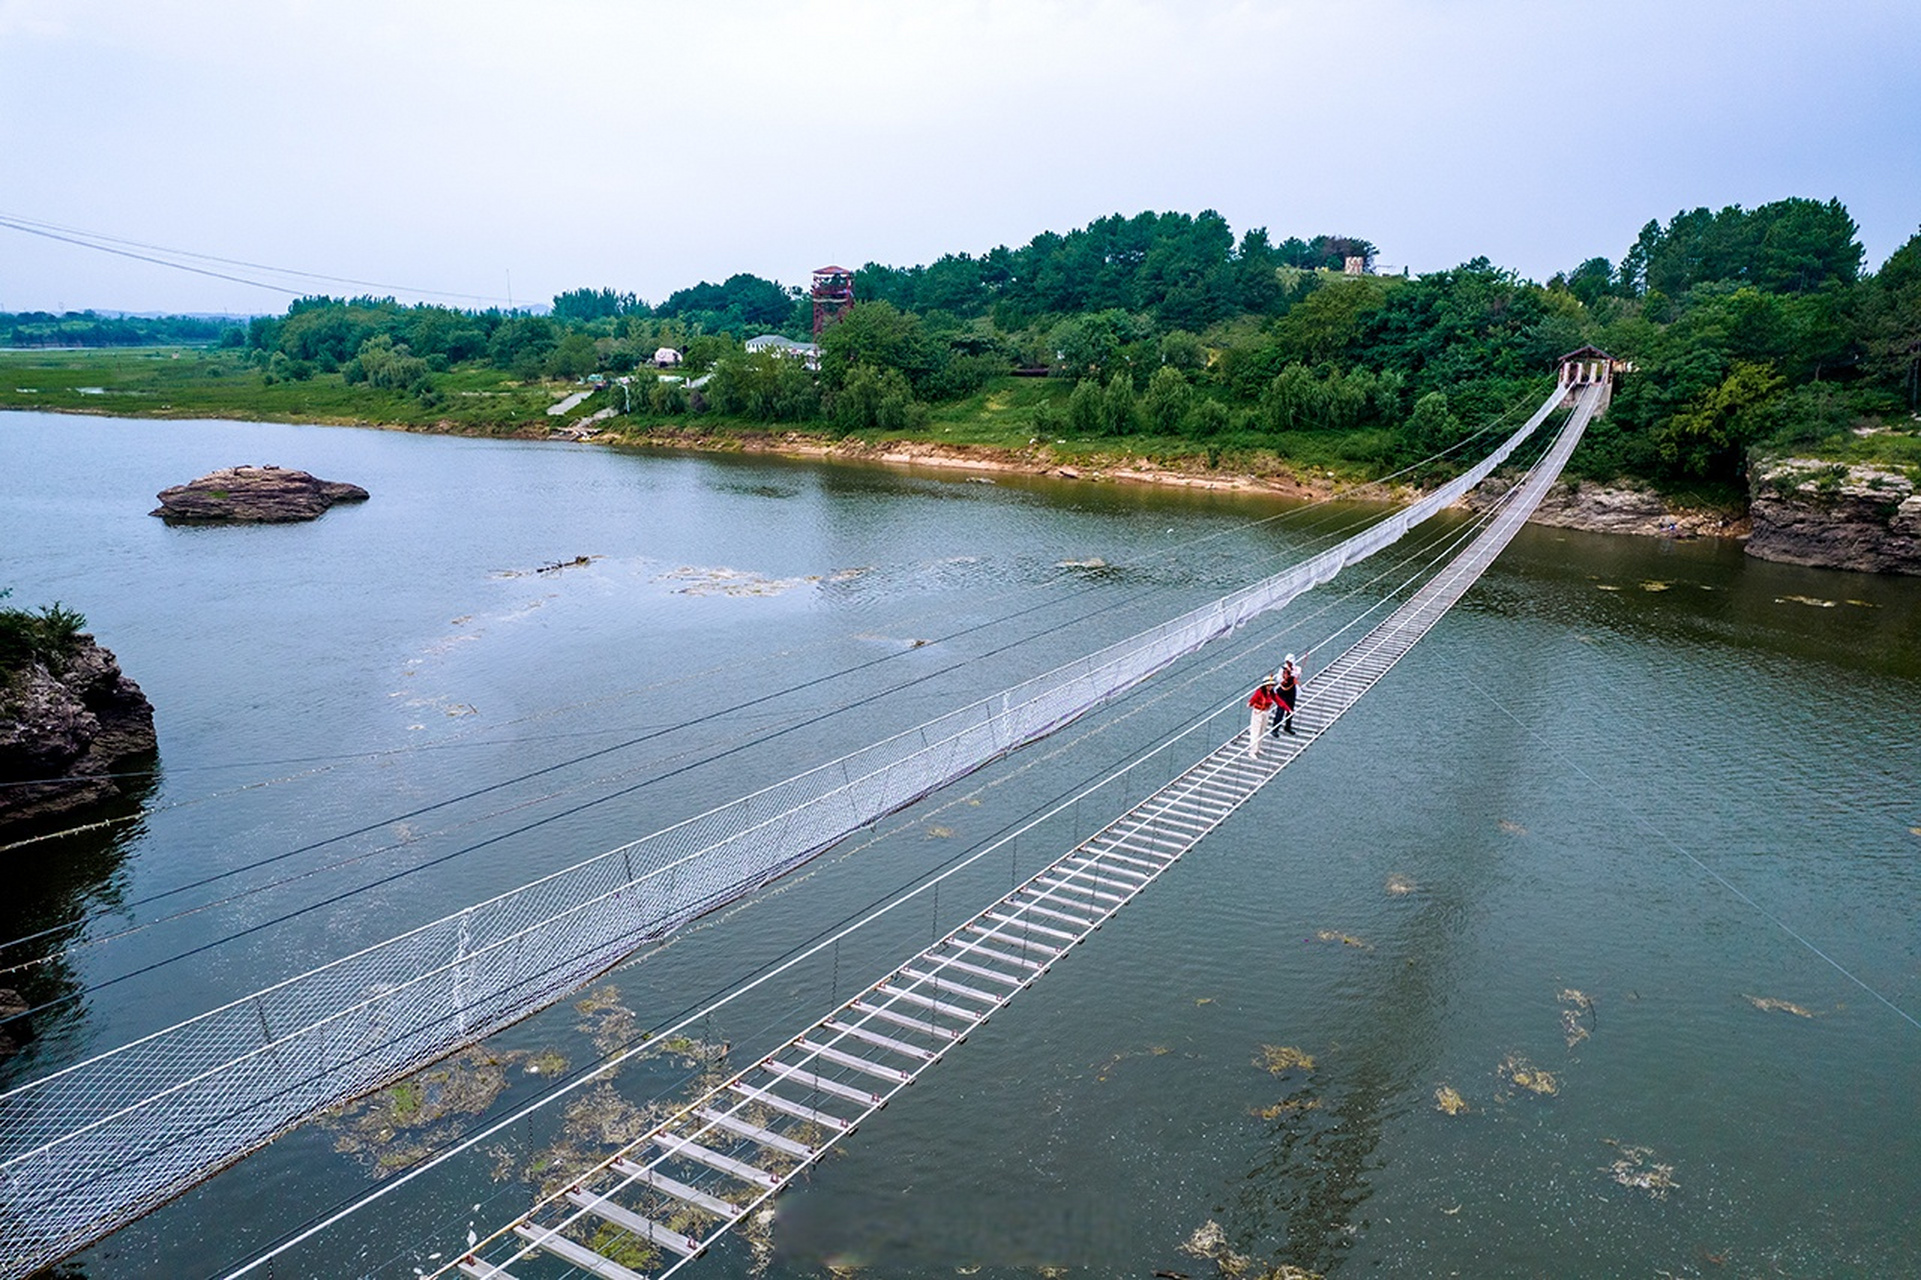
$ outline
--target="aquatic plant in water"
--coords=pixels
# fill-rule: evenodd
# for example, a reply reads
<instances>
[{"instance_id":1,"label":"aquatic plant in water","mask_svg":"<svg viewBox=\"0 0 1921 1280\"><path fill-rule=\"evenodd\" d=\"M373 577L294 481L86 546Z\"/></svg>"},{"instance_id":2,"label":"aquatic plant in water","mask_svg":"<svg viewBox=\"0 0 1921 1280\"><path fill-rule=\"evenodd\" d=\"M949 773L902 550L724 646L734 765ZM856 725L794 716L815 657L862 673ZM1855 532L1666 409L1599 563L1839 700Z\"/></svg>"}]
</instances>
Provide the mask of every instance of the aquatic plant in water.
<instances>
[{"instance_id":1,"label":"aquatic plant in water","mask_svg":"<svg viewBox=\"0 0 1921 1280\"><path fill-rule=\"evenodd\" d=\"M1312 1070L1316 1062L1313 1057L1297 1048L1264 1044L1260 1046L1262 1056L1255 1060L1255 1065L1262 1066L1272 1074L1278 1075L1292 1069Z\"/></svg>"},{"instance_id":2,"label":"aquatic plant in water","mask_svg":"<svg viewBox=\"0 0 1921 1280\"><path fill-rule=\"evenodd\" d=\"M1602 1140L1620 1149L1621 1158L1602 1168L1620 1185L1646 1191L1655 1199L1665 1199L1668 1191L1678 1187L1672 1176L1673 1166L1654 1162L1654 1150L1645 1147L1623 1146L1611 1138Z\"/></svg>"},{"instance_id":3,"label":"aquatic plant in water","mask_svg":"<svg viewBox=\"0 0 1921 1280\"><path fill-rule=\"evenodd\" d=\"M1799 1017L1812 1019L1819 1015L1802 1006L1788 1001L1769 997L1758 997L1750 995L1742 996L1758 1010L1766 1012L1776 1011L1789 1013Z\"/></svg>"},{"instance_id":4,"label":"aquatic plant in water","mask_svg":"<svg viewBox=\"0 0 1921 1280\"><path fill-rule=\"evenodd\" d=\"M1553 1073L1536 1068L1523 1057L1517 1054L1510 1054L1497 1071L1500 1077L1516 1088L1540 1095L1556 1095L1559 1090L1558 1082Z\"/></svg>"},{"instance_id":5,"label":"aquatic plant in water","mask_svg":"<svg viewBox=\"0 0 1921 1280\"><path fill-rule=\"evenodd\" d=\"M1561 1020L1566 1043L1569 1048L1589 1037L1594 1019L1592 999L1579 990L1569 988L1562 991L1558 998L1562 1005Z\"/></svg>"}]
</instances>

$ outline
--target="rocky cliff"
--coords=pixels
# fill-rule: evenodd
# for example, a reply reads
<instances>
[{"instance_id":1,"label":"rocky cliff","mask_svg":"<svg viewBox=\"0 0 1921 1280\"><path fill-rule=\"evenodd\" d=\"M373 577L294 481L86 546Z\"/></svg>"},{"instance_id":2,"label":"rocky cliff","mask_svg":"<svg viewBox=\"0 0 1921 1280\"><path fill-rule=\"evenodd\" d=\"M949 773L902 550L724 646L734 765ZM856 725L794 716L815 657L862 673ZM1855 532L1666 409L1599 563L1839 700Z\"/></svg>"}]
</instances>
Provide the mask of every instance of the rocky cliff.
<instances>
[{"instance_id":1,"label":"rocky cliff","mask_svg":"<svg viewBox=\"0 0 1921 1280\"><path fill-rule=\"evenodd\" d=\"M234 523L295 522L315 519L336 503L367 501L369 492L354 484L320 480L307 472L268 465L226 468L157 494L161 505L151 513L173 523Z\"/></svg>"},{"instance_id":2,"label":"rocky cliff","mask_svg":"<svg viewBox=\"0 0 1921 1280\"><path fill-rule=\"evenodd\" d=\"M118 796L123 788L111 774L156 750L153 708L137 685L122 673L114 656L85 634L78 636L71 651L54 662L31 661L0 678L0 828L27 823Z\"/></svg>"},{"instance_id":3,"label":"rocky cliff","mask_svg":"<svg viewBox=\"0 0 1921 1280\"><path fill-rule=\"evenodd\" d=\"M1746 550L1757 558L1803 565L1875 572L1921 574L1921 496L1910 477L1894 469L1784 457L1755 464L1751 473L1751 510L1753 529Z\"/></svg>"}]
</instances>

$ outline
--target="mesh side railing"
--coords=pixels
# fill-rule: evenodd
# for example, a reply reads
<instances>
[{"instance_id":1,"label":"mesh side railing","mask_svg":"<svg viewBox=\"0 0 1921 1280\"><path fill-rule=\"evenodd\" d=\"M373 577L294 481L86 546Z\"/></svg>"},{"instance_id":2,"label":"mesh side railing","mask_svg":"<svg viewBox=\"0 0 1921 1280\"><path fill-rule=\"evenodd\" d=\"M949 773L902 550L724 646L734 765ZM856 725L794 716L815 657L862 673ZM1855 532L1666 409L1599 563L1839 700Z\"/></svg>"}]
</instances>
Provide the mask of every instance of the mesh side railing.
<instances>
[{"instance_id":1,"label":"mesh side railing","mask_svg":"<svg viewBox=\"0 0 1921 1280\"><path fill-rule=\"evenodd\" d=\"M0 1209L0 1273L19 1277L97 1238L324 1108L374 1089L559 999L651 940L782 875L859 828L1056 729L1266 610L1277 608L1393 542L1480 482L1544 422L1564 394L1559 388L1496 451L1443 488L1303 563L1094 653L861 750L191 1019L0 1094L0 1169L7 1193Z\"/></svg>"}]
</instances>

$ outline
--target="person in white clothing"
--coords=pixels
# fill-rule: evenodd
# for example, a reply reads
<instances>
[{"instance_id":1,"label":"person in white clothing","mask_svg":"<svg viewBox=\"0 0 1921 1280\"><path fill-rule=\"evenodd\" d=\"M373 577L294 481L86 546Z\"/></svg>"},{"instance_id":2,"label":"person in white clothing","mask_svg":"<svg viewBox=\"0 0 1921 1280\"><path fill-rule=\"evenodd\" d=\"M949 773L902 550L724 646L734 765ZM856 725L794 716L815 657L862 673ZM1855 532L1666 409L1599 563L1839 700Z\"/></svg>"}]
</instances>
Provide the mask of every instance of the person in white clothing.
<instances>
[{"instance_id":1,"label":"person in white clothing","mask_svg":"<svg viewBox=\"0 0 1921 1280\"><path fill-rule=\"evenodd\" d=\"M1269 715L1281 705L1273 678L1265 678L1249 698L1250 718L1248 736L1248 754L1250 758L1258 758L1262 738L1267 728Z\"/></svg>"}]
</instances>

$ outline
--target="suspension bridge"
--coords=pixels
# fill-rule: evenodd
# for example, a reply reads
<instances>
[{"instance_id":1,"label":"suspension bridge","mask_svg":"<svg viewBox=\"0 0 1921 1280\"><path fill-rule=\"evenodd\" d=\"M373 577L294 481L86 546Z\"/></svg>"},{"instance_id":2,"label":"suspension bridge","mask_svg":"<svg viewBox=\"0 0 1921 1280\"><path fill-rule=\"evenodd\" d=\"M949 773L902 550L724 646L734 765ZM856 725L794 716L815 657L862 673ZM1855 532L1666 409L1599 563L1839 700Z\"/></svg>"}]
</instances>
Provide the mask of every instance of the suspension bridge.
<instances>
[{"instance_id":1,"label":"suspension bridge","mask_svg":"<svg viewBox=\"0 0 1921 1280\"><path fill-rule=\"evenodd\" d=\"M1393 613L1318 672L1291 739L1236 735L968 921L569 1186L447 1264L447 1273L518 1280L559 1265L612 1280L637 1280L644 1273L591 1247L608 1232L661 1259L644 1274L662 1276L691 1261L812 1164L1153 882L1318 739L1462 597L1530 515L1604 402L1606 384L1563 383L1495 450L1443 487L1301 563L1100 651L820 767L283 982L0 1094L1 1275L24 1276L121 1226L323 1110L381 1087L558 999L680 925L766 885L868 824L1057 729L1204 646L1377 553L1484 481L1567 402L1574 407L1553 442L1470 542Z\"/></svg>"}]
</instances>

